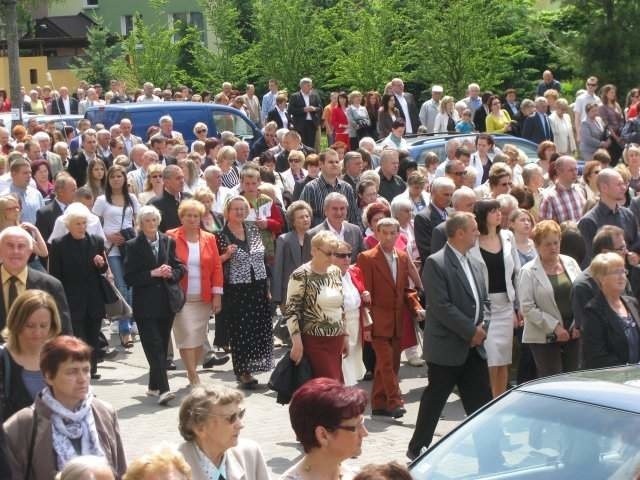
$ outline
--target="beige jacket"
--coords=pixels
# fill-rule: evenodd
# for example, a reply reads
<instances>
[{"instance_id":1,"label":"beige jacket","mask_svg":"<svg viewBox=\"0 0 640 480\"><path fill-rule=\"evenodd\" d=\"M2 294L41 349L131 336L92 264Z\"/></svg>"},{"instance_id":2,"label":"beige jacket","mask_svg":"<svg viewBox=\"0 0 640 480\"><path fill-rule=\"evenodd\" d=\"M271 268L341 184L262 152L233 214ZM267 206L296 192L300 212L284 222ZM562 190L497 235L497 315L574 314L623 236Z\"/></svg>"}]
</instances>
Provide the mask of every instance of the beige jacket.
<instances>
[{"instance_id":1,"label":"beige jacket","mask_svg":"<svg viewBox=\"0 0 640 480\"><path fill-rule=\"evenodd\" d=\"M270 480L266 464L260 448L256 442L246 439L239 439L238 445L226 451L226 471L227 475L226 480ZM209 480L200 466L196 446L194 442L184 442L177 448L183 455L187 463L191 466L192 472L192 480Z\"/></svg>"},{"instance_id":2,"label":"beige jacket","mask_svg":"<svg viewBox=\"0 0 640 480\"><path fill-rule=\"evenodd\" d=\"M4 429L6 433L7 454L13 477L17 479L25 479L34 414L34 407L37 412L37 424L31 473L30 478L24 480L52 480L58 472L56 459L52 443L51 411L44 403L38 394L33 405L22 409L7 420L4 424ZM113 469L117 479L121 479L127 469L123 445L121 440L116 413L112 406L94 398L92 406L97 431L106 459Z\"/></svg>"}]
</instances>

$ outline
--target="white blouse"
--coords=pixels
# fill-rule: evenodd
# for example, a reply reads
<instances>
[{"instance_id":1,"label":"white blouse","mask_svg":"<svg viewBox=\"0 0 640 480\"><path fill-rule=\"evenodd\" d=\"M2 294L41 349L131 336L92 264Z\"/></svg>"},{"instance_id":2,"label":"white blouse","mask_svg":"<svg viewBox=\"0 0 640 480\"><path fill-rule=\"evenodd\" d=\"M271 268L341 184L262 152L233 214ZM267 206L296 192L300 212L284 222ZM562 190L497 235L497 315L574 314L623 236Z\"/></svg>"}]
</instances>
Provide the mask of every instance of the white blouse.
<instances>
[{"instance_id":1,"label":"white blouse","mask_svg":"<svg viewBox=\"0 0 640 480\"><path fill-rule=\"evenodd\" d=\"M344 309L345 313L354 311L359 309L361 302L361 297L359 292L353 283L349 271L342 276L343 289L344 303Z\"/></svg>"},{"instance_id":2,"label":"white blouse","mask_svg":"<svg viewBox=\"0 0 640 480\"><path fill-rule=\"evenodd\" d=\"M187 241L188 249L187 269L188 273L187 288L187 295L201 295L201 277L200 254L200 246L199 242L191 242Z\"/></svg>"}]
</instances>

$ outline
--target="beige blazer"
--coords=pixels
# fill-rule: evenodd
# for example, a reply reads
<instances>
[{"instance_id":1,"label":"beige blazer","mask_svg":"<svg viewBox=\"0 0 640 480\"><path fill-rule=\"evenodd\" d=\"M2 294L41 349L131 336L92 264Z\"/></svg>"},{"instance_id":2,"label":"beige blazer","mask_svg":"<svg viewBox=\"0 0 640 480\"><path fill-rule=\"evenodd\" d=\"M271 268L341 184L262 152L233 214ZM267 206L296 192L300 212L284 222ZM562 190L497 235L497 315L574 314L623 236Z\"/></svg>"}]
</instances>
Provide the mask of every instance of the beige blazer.
<instances>
[{"instance_id":1,"label":"beige blazer","mask_svg":"<svg viewBox=\"0 0 640 480\"><path fill-rule=\"evenodd\" d=\"M527 263L521 268L518 283L518 293L521 311L524 317L523 343L546 343L546 336L552 333L561 320L561 316L554 298L553 289L541 263L539 256L532 261ZM576 277L581 271L579 266L573 258L565 255L560 255L560 260L566 272L572 283Z\"/></svg>"},{"instance_id":2,"label":"beige blazer","mask_svg":"<svg viewBox=\"0 0 640 480\"><path fill-rule=\"evenodd\" d=\"M261 449L257 443L248 439L239 439L238 445L226 451L226 471L227 475L226 480L270 480L266 464ZM194 442L184 442L178 448L192 469L192 480L209 480L200 466L196 446Z\"/></svg>"}]
</instances>

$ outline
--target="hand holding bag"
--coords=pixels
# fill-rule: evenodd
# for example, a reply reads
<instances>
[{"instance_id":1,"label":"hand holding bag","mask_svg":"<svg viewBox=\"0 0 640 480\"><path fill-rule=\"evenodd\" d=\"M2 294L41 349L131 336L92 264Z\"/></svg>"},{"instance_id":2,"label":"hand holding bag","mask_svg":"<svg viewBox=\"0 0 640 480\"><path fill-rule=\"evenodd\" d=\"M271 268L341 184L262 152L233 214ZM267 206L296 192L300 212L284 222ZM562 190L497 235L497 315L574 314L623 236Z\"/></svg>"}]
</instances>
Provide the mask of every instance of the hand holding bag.
<instances>
[{"instance_id":1,"label":"hand holding bag","mask_svg":"<svg viewBox=\"0 0 640 480\"><path fill-rule=\"evenodd\" d=\"M177 283L172 282L167 279L162 279L164 285L167 293L170 308L171 312L175 314L182 310L186 302L186 298L181 286ZM168 250L168 244L165 254L165 264L169 265Z\"/></svg>"}]
</instances>

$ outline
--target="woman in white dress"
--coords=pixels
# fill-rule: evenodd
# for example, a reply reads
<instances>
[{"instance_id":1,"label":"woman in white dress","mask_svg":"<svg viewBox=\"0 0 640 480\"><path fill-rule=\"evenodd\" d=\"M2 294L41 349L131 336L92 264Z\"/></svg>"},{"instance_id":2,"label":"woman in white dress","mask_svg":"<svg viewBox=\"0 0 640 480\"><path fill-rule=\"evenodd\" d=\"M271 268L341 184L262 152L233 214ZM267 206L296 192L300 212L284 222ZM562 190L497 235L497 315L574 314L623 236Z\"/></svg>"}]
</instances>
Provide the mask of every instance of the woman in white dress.
<instances>
[{"instance_id":1,"label":"woman in white dress","mask_svg":"<svg viewBox=\"0 0 640 480\"><path fill-rule=\"evenodd\" d=\"M520 262L512 231L500 229L502 218L499 202L495 200L481 200L476 203L474 210L480 235L476 245L469 253L482 263L485 283L488 287L490 304L489 327L485 344L491 387L494 398L505 392L507 387L509 368L512 361L513 330L517 323L517 316L515 308L517 304L515 282L520 266Z\"/></svg>"},{"instance_id":2,"label":"woman in white dress","mask_svg":"<svg viewBox=\"0 0 640 480\"><path fill-rule=\"evenodd\" d=\"M345 330L348 336L348 354L342 359L342 369L345 385L350 386L356 385L358 380L362 379L366 372L362 354L362 339L363 327L370 325L370 317L366 309L365 305L370 303L370 294L365 289L362 275L358 267L350 264L352 248L350 244L344 241L340 241L338 247L333 254L333 263L341 269L344 301L343 307L345 316Z\"/></svg>"},{"instance_id":3,"label":"woman in white dress","mask_svg":"<svg viewBox=\"0 0 640 480\"><path fill-rule=\"evenodd\" d=\"M557 153L564 155L572 155L577 150L572 126L568 103L565 99L559 98L555 104L556 108L549 116L549 121L554 138Z\"/></svg>"}]
</instances>

